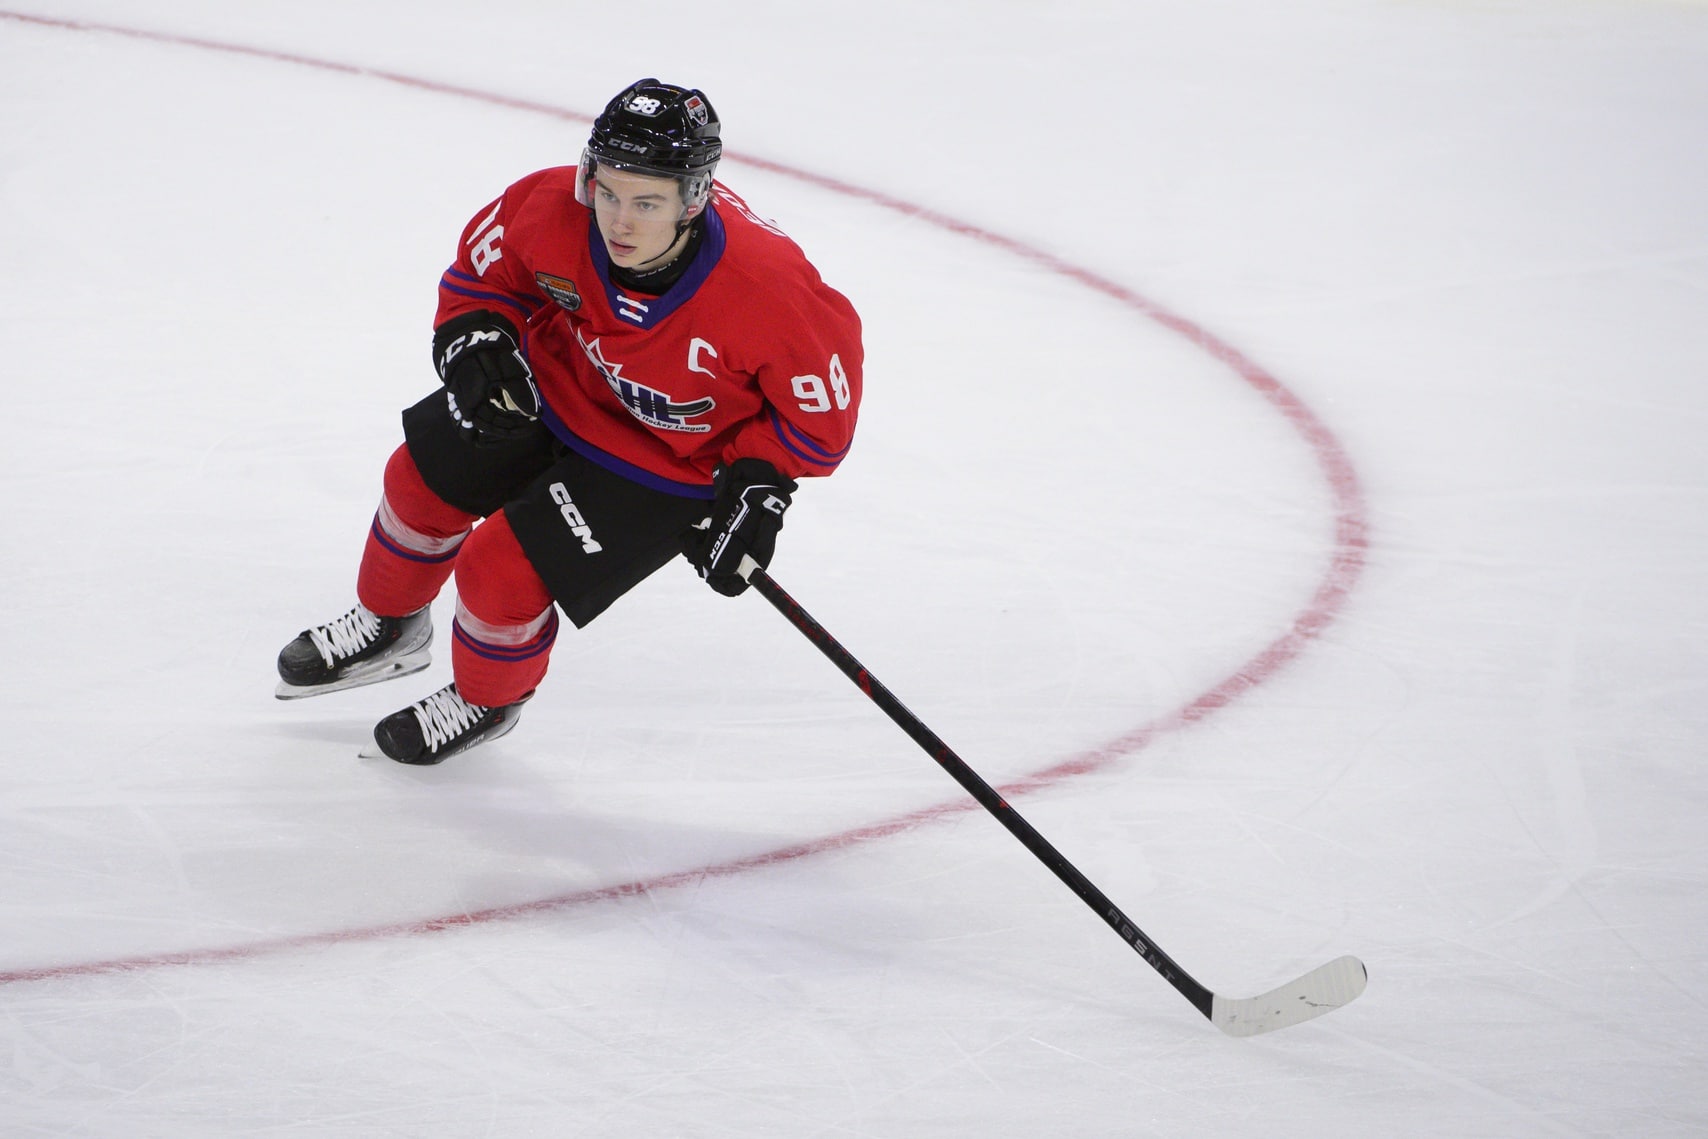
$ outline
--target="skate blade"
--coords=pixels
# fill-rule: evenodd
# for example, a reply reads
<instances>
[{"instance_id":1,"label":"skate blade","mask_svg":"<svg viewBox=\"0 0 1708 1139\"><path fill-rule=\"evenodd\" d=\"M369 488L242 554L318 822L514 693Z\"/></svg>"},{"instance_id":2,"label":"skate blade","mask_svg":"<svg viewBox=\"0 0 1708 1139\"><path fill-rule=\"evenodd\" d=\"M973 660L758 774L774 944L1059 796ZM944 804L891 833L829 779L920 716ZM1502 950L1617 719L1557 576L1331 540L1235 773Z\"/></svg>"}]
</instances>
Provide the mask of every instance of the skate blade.
<instances>
[{"instance_id":1,"label":"skate blade","mask_svg":"<svg viewBox=\"0 0 1708 1139\"><path fill-rule=\"evenodd\" d=\"M378 683L416 673L429 667L431 660L429 653L424 649L387 662L373 670L352 673L336 681L324 685L304 686L292 685L281 680L276 686L275 697L281 700L296 700Z\"/></svg>"}]
</instances>

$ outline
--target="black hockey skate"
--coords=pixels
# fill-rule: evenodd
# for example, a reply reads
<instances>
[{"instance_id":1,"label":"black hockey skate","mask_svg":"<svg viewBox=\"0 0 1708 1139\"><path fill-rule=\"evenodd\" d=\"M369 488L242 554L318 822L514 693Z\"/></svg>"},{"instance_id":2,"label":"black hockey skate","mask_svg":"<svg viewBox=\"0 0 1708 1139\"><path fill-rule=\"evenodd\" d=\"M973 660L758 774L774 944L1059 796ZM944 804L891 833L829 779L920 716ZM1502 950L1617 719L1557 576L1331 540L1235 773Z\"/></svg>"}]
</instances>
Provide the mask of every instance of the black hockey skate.
<instances>
[{"instance_id":1,"label":"black hockey skate","mask_svg":"<svg viewBox=\"0 0 1708 1139\"><path fill-rule=\"evenodd\" d=\"M515 728L521 706L533 693L510 705L489 707L472 704L463 699L453 683L382 720L375 726L374 735L379 753L399 762L417 765L433 765L476 745L502 736Z\"/></svg>"},{"instance_id":2,"label":"black hockey skate","mask_svg":"<svg viewBox=\"0 0 1708 1139\"><path fill-rule=\"evenodd\" d=\"M281 680L274 693L280 699L296 699L371 684L420 671L430 666L429 648L433 635L430 610L425 607L405 617L380 617L359 604L351 612L333 622L304 631L282 650L277 661Z\"/></svg>"}]
</instances>

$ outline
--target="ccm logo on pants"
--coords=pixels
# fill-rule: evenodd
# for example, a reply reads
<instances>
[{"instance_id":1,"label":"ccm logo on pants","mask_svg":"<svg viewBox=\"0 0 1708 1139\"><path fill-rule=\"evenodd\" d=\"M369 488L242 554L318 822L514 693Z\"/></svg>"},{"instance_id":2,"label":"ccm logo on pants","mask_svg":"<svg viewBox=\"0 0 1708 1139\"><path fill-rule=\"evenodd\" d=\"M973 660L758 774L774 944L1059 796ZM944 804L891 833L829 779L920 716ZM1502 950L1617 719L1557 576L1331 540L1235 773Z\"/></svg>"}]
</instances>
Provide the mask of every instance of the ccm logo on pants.
<instances>
[{"instance_id":1,"label":"ccm logo on pants","mask_svg":"<svg viewBox=\"0 0 1708 1139\"><path fill-rule=\"evenodd\" d=\"M602 551L602 546L593 537L591 528L586 521L562 482L558 482L550 485L549 492L553 501L559 504L561 514L573 533L581 542L584 552L594 554Z\"/></svg>"}]
</instances>

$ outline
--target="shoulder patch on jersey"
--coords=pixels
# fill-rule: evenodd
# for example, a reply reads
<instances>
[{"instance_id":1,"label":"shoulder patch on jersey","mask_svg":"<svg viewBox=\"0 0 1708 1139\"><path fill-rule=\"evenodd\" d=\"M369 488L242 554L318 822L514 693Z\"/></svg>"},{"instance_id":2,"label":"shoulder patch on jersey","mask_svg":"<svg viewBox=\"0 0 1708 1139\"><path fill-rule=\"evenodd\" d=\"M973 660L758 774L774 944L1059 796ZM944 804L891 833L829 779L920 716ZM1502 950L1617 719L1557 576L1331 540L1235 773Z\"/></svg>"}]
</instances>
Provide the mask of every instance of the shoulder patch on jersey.
<instances>
[{"instance_id":1,"label":"shoulder patch on jersey","mask_svg":"<svg viewBox=\"0 0 1708 1139\"><path fill-rule=\"evenodd\" d=\"M578 311L582 307L583 300L572 280L543 272L536 272L536 281L542 291L561 307L570 312Z\"/></svg>"}]
</instances>

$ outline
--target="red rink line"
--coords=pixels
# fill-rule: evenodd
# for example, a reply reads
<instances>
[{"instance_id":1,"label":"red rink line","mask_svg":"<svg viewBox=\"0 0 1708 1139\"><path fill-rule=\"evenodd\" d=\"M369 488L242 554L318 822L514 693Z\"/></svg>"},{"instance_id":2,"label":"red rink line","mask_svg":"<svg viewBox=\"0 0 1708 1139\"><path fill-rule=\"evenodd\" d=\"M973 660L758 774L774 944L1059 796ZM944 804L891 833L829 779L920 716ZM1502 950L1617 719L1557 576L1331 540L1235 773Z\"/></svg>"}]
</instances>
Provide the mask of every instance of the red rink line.
<instances>
[{"instance_id":1,"label":"red rink line","mask_svg":"<svg viewBox=\"0 0 1708 1139\"><path fill-rule=\"evenodd\" d=\"M1227 367L1271 404L1295 428L1313 452L1332 493L1336 523L1333 553L1313 596L1283 633L1222 681L1175 710L1108 741L999 788L1004 797L1023 795L1102 768L1149 745L1159 735L1194 724L1278 673L1336 618L1362 571L1367 545L1367 518L1357 475L1340 443L1307 406L1268 371L1203 328L1112 281L1030 245L886 194L770 161L731 154L738 162L891 210L1007 252L1112 299L1190 341ZM240 961L286 951L463 928L640 895L768 867L870 841L978 807L968 798L945 802L851 830L722 863L533 901L432 919L279 938L245 944L0 972L0 984L186 965ZM547 105L397 73L267 49L113 25L43 17L0 10L0 19L70 30L104 33L291 64L367 78L578 122L591 122L590 116Z\"/></svg>"}]
</instances>

